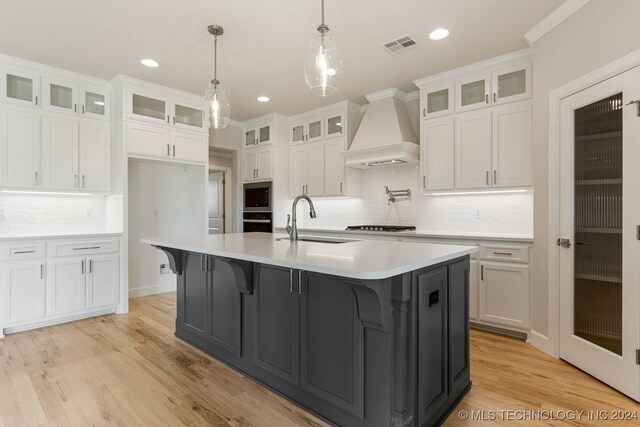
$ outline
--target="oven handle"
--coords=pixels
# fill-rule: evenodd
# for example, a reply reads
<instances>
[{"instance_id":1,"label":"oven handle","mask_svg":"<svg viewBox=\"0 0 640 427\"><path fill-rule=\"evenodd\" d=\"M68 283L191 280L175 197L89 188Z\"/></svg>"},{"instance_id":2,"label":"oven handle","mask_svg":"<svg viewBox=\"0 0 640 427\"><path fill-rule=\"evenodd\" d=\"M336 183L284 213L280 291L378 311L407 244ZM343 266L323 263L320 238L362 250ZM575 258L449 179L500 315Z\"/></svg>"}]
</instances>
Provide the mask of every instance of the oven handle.
<instances>
[{"instance_id":1,"label":"oven handle","mask_svg":"<svg viewBox=\"0 0 640 427\"><path fill-rule=\"evenodd\" d=\"M259 219L254 220L248 219L246 219L242 221L246 223L270 223L273 221L269 220L257 220Z\"/></svg>"}]
</instances>

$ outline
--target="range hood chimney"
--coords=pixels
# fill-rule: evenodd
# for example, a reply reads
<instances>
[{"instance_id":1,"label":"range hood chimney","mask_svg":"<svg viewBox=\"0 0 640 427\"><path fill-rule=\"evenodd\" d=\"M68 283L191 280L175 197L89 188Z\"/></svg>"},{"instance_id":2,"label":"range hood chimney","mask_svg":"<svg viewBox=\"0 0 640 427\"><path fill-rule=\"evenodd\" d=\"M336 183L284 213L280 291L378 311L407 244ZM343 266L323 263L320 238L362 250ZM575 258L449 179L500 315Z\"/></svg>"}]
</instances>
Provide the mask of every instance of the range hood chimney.
<instances>
[{"instance_id":1,"label":"range hood chimney","mask_svg":"<svg viewBox=\"0 0 640 427\"><path fill-rule=\"evenodd\" d=\"M392 88L367 95L366 99L370 102L349 150L342 153L345 158L346 166L364 169L370 167L414 163L418 162L420 150L418 140L412 126L405 104L406 94L398 89Z\"/></svg>"}]
</instances>

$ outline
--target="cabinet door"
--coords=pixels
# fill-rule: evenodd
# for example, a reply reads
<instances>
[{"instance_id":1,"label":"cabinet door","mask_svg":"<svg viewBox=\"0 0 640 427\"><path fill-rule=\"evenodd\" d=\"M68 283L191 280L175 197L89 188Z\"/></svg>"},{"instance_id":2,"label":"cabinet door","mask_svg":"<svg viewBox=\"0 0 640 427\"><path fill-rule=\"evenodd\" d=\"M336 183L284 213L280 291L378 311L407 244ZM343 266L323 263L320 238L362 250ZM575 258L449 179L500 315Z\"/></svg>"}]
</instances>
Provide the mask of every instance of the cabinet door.
<instances>
[{"instance_id":1,"label":"cabinet door","mask_svg":"<svg viewBox=\"0 0 640 427\"><path fill-rule=\"evenodd\" d=\"M4 102L22 106L39 108L41 103L40 92L40 76L34 73L13 69L3 69L0 73L1 80L0 83L0 97Z\"/></svg>"},{"instance_id":2,"label":"cabinet door","mask_svg":"<svg viewBox=\"0 0 640 427\"><path fill-rule=\"evenodd\" d=\"M454 85L452 81L444 84L437 85L421 90L422 110L422 119L430 119L454 113Z\"/></svg>"},{"instance_id":3,"label":"cabinet door","mask_svg":"<svg viewBox=\"0 0 640 427\"><path fill-rule=\"evenodd\" d=\"M255 129L245 130L245 147L247 147L257 145L258 141L257 136L257 130Z\"/></svg>"},{"instance_id":4,"label":"cabinet door","mask_svg":"<svg viewBox=\"0 0 640 427\"><path fill-rule=\"evenodd\" d=\"M186 100L174 100L171 107L172 113L172 124L174 127L192 131L204 129L205 127L204 113L201 105L196 105L193 103Z\"/></svg>"},{"instance_id":5,"label":"cabinet door","mask_svg":"<svg viewBox=\"0 0 640 427\"><path fill-rule=\"evenodd\" d=\"M455 185L456 189L468 189L491 188L491 110L483 110L458 116L455 120L455 150L455 172L456 180Z\"/></svg>"},{"instance_id":6,"label":"cabinet door","mask_svg":"<svg viewBox=\"0 0 640 427\"><path fill-rule=\"evenodd\" d=\"M493 108L492 143L493 187L531 186L532 181L532 108L530 101Z\"/></svg>"},{"instance_id":7,"label":"cabinet door","mask_svg":"<svg viewBox=\"0 0 640 427\"><path fill-rule=\"evenodd\" d=\"M79 186L81 190L90 191L109 192L111 188L111 124L105 121L91 120L82 120L80 123L80 146L79 150L80 156L80 179Z\"/></svg>"},{"instance_id":8,"label":"cabinet door","mask_svg":"<svg viewBox=\"0 0 640 427\"><path fill-rule=\"evenodd\" d=\"M423 189L428 191L439 190L452 190L454 187L454 119L450 117L425 121L422 130L421 162L423 179L422 180Z\"/></svg>"},{"instance_id":9,"label":"cabinet door","mask_svg":"<svg viewBox=\"0 0 640 427\"><path fill-rule=\"evenodd\" d=\"M307 176L307 181L306 194L312 196L320 196L324 195L324 146L322 143L308 145L307 156L307 167L308 171Z\"/></svg>"},{"instance_id":10,"label":"cabinet door","mask_svg":"<svg viewBox=\"0 0 640 427\"><path fill-rule=\"evenodd\" d=\"M418 400L417 404L418 414L418 425L435 425L439 418L438 409L448 396L447 355L447 267L442 267L437 269L420 274L416 277L418 292L418 364Z\"/></svg>"},{"instance_id":11,"label":"cabinet door","mask_svg":"<svg viewBox=\"0 0 640 427\"><path fill-rule=\"evenodd\" d=\"M291 132L291 141L292 143L303 142L305 139L305 128L304 124L300 123L293 126L292 125Z\"/></svg>"},{"instance_id":12,"label":"cabinet door","mask_svg":"<svg viewBox=\"0 0 640 427\"><path fill-rule=\"evenodd\" d=\"M290 196L294 197L305 193L307 181L307 145L291 148L290 153Z\"/></svg>"},{"instance_id":13,"label":"cabinet door","mask_svg":"<svg viewBox=\"0 0 640 427\"><path fill-rule=\"evenodd\" d=\"M205 262L206 257L202 254L187 252L183 252L183 272L182 276L178 276L177 306L177 327L186 332L204 338L205 336L207 305L207 282L208 272L206 271Z\"/></svg>"},{"instance_id":14,"label":"cabinet door","mask_svg":"<svg viewBox=\"0 0 640 427\"><path fill-rule=\"evenodd\" d=\"M109 120L111 107L110 100L109 90L105 88L85 86L81 85L79 91L79 96L80 114L85 117L90 118L106 120Z\"/></svg>"},{"instance_id":15,"label":"cabinet door","mask_svg":"<svg viewBox=\"0 0 640 427\"><path fill-rule=\"evenodd\" d=\"M144 90L129 88L127 90L127 117L131 119L145 121L160 124L169 124L170 120L170 109L168 99L163 95Z\"/></svg>"},{"instance_id":16,"label":"cabinet door","mask_svg":"<svg viewBox=\"0 0 640 427\"><path fill-rule=\"evenodd\" d=\"M210 303L207 318L206 338L211 344L237 356L241 356L241 294L236 285L235 273L230 262L209 257L210 273L210 278L208 286L208 295L207 299Z\"/></svg>"},{"instance_id":17,"label":"cabinet door","mask_svg":"<svg viewBox=\"0 0 640 427\"><path fill-rule=\"evenodd\" d=\"M344 138L329 141L324 143L324 194L327 196L337 196L345 194L345 160L341 153L346 150L346 142Z\"/></svg>"},{"instance_id":18,"label":"cabinet door","mask_svg":"<svg viewBox=\"0 0 640 427\"><path fill-rule=\"evenodd\" d=\"M258 175L257 173L259 179L268 179L273 178L273 150L270 146L265 148L260 148L258 152Z\"/></svg>"},{"instance_id":19,"label":"cabinet door","mask_svg":"<svg viewBox=\"0 0 640 427\"><path fill-rule=\"evenodd\" d=\"M22 262L18 263L5 264L2 268L2 281L4 301L4 318L5 326L9 326L14 324L40 320L45 317L45 291L44 268L43 262Z\"/></svg>"},{"instance_id":20,"label":"cabinet door","mask_svg":"<svg viewBox=\"0 0 640 427\"><path fill-rule=\"evenodd\" d=\"M344 112L338 112L336 113L330 113L325 115L324 125L326 130L325 135L325 139L344 136L344 129L346 125L346 116Z\"/></svg>"},{"instance_id":21,"label":"cabinet door","mask_svg":"<svg viewBox=\"0 0 640 427\"><path fill-rule=\"evenodd\" d=\"M79 119L59 116L53 116L43 115L42 120L43 129L42 136L42 187L48 189L73 190L79 188Z\"/></svg>"},{"instance_id":22,"label":"cabinet door","mask_svg":"<svg viewBox=\"0 0 640 427\"><path fill-rule=\"evenodd\" d=\"M478 294L479 282L478 278L479 268L479 262L475 260L470 260L470 269L469 292L469 315L470 319L474 320L478 320Z\"/></svg>"},{"instance_id":23,"label":"cabinet door","mask_svg":"<svg viewBox=\"0 0 640 427\"><path fill-rule=\"evenodd\" d=\"M178 160L182 160L192 162L206 163L207 161L208 147L206 135L200 134L188 133L172 131L171 136L172 141L171 158Z\"/></svg>"},{"instance_id":24,"label":"cabinet door","mask_svg":"<svg viewBox=\"0 0 640 427\"><path fill-rule=\"evenodd\" d=\"M0 187L7 188L38 188L41 180L40 169L40 143L41 139L40 126L40 114L36 112L28 112L4 110L0 110Z\"/></svg>"},{"instance_id":25,"label":"cabinet door","mask_svg":"<svg viewBox=\"0 0 640 427\"><path fill-rule=\"evenodd\" d=\"M170 130L166 128L153 126L129 122L127 125L127 150L128 154L138 155L147 157L162 158L167 158L171 155L170 138Z\"/></svg>"},{"instance_id":26,"label":"cabinet door","mask_svg":"<svg viewBox=\"0 0 640 427\"><path fill-rule=\"evenodd\" d=\"M492 263L481 262L480 266L481 270L480 291L480 319L485 322L525 329L529 327L529 267L524 265Z\"/></svg>"},{"instance_id":27,"label":"cabinet door","mask_svg":"<svg viewBox=\"0 0 640 427\"><path fill-rule=\"evenodd\" d=\"M255 264L254 311L254 343L253 360L255 365L272 374L297 386L299 365L298 353L299 349L299 317L298 272L290 269L266 265Z\"/></svg>"},{"instance_id":28,"label":"cabinet door","mask_svg":"<svg viewBox=\"0 0 640 427\"><path fill-rule=\"evenodd\" d=\"M88 309L116 305L118 301L119 275L119 255L113 253L112 255L96 256L88 258L87 294L86 303Z\"/></svg>"},{"instance_id":29,"label":"cabinet door","mask_svg":"<svg viewBox=\"0 0 640 427\"><path fill-rule=\"evenodd\" d=\"M499 104L516 101L532 97L532 85L531 64L511 66L495 70L492 74L492 87L493 89L492 100L494 104Z\"/></svg>"},{"instance_id":30,"label":"cabinet door","mask_svg":"<svg viewBox=\"0 0 640 427\"><path fill-rule=\"evenodd\" d=\"M267 124L258 127L257 132L258 143L260 144L264 144L272 142L271 141L271 125Z\"/></svg>"},{"instance_id":31,"label":"cabinet door","mask_svg":"<svg viewBox=\"0 0 640 427\"><path fill-rule=\"evenodd\" d=\"M42 80L43 108L52 111L77 115L78 111L78 85L70 81L59 79L52 79L45 77Z\"/></svg>"},{"instance_id":32,"label":"cabinet door","mask_svg":"<svg viewBox=\"0 0 640 427\"><path fill-rule=\"evenodd\" d=\"M469 366L469 301L470 267L469 261L463 260L450 265L448 269L448 280L447 311L448 323L447 327L448 341L448 374L449 384L448 388L450 393L468 385L470 371Z\"/></svg>"},{"instance_id":33,"label":"cabinet door","mask_svg":"<svg viewBox=\"0 0 640 427\"><path fill-rule=\"evenodd\" d=\"M305 141L309 142L317 141L323 139L323 118L315 118L307 122L307 128Z\"/></svg>"},{"instance_id":34,"label":"cabinet door","mask_svg":"<svg viewBox=\"0 0 640 427\"><path fill-rule=\"evenodd\" d=\"M350 286L342 282L340 278L309 272L301 272L300 323L300 387L317 397L363 419L364 381L363 328L357 314L358 310L356 298Z\"/></svg>"},{"instance_id":35,"label":"cabinet door","mask_svg":"<svg viewBox=\"0 0 640 427\"><path fill-rule=\"evenodd\" d=\"M249 181L257 179L258 163L258 149L245 149L244 154L244 180Z\"/></svg>"},{"instance_id":36,"label":"cabinet door","mask_svg":"<svg viewBox=\"0 0 640 427\"><path fill-rule=\"evenodd\" d=\"M47 263L47 314L52 316L80 311L86 309L86 262L84 258L74 258L49 261Z\"/></svg>"},{"instance_id":37,"label":"cabinet door","mask_svg":"<svg viewBox=\"0 0 640 427\"><path fill-rule=\"evenodd\" d=\"M456 98L456 112L462 112L485 107L491 105L491 99L490 95L491 91L491 74L484 74L469 77L469 78L458 80L456 84L455 94Z\"/></svg>"}]
</instances>

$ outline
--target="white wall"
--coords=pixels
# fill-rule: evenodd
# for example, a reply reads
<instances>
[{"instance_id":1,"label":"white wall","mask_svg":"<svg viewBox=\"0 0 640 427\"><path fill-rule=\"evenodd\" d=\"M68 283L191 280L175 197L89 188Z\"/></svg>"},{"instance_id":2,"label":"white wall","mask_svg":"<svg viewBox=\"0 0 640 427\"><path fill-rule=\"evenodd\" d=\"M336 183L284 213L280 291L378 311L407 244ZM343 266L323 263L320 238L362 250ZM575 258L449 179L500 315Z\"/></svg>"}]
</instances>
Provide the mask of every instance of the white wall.
<instances>
[{"instance_id":1,"label":"white wall","mask_svg":"<svg viewBox=\"0 0 640 427\"><path fill-rule=\"evenodd\" d=\"M361 172L361 197L348 199L314 199L317 215L316 219L309 219L306 202L303 215L301 210L298 216L305 227L336 227L343 228L348 225L367 224L388 224L415 225L418 229L426 231L459 232L487 232L513 234L531 234L533 222L533 197L532 192L521 193L443 196L429 196L420 194L420 177L419 166L404 166L371 169ZM411 188L412 195L410 199L398 198L395 203L388 204L384 186L388 186L393 190Z\"/></svg>"},{"instance_id":2,"label":"white wall","mask_svg":"<svg viewBox=\"0 0 640 427\"><path fill-rule=\"evenodd\" d=\"M216 130L210 129L209 146L213 148L231 151L232 183L227 189L231 191L231 201L232 205L230 214L232 218L231 222L232 232L239 232L242 227L242 221L241 217L242 211L242 169L243 165L241 161L242 146L244 139L243 130L241 127L230 124L227 128Z\"/></svg>"},{"instance_id":3,"label":"white wall","mask_svg":"<svg viewBox=\"0 0 640 427\"><path fill-rule=\"evenodd\" d=\"M0 194L0 209L4 209L6 219L0 219L0 237L39 235L83 234L110 232L122 232L121 225L119 230L112 225L107 225L107 221L105 196L74 196L27 194Z\"/></svg>"},{"instance_id":4,"label":"white wall","mask_svg":"<svg viewBox=\"0 0 640 427\"><path fill-rule=\"evenodd\" d=\"M534 272L532 329L545 337L548 333L548 257L550 248L549 235L549 198L555 196L555 189L548 189L549 163L548 125L549 121L549 92L566 84L632 51L640 48L640 26L638 22L640 15L640 0L592 0L551 31L535 42L532 48L534 71L534 142L533 146L535 199L534 204Z\"/></svg>"}]
</instances>

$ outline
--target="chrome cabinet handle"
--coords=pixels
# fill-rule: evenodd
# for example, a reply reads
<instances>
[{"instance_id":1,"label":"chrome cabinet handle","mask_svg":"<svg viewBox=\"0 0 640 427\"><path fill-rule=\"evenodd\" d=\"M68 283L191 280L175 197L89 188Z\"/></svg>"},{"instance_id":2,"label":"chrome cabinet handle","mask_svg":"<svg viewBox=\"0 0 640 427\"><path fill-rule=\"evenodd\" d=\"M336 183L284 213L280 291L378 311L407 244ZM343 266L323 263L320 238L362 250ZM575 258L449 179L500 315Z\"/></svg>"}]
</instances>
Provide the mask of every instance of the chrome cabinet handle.
<instances>
[{"instance_id":1,"label":"chrome cabinet handle","mask_svg":"<svg viewBox=\"0 0 640 427\"><path fill-rule=\"evenodd\" d=\"M85 107L83 104L82 109L82 114L85 114Z\"/></svg>"},{"instance_id":2,"label":"chrome cabinet handle","mask_svg":"<svg viewBox=\"0 0 640 427\"><path fill-rule=\"evenodd\" d=\"M100 246L94 246L90 247L77 247L72 249L73 251L80 250L95 250L100 249Z\"/></svg>"},{"instance_id":3,"label":"chrome cabinet handle","mask_svg":"<svg viewBox=\"0 0 640 427\"><path fill-rule=\"evenodd\" d=\"M487 93L485 96L485 100L486 104L489 104L489 96Z\"/></svg>"},{"instance_id":4,"label":"chrome cabinet handle","mask_svg":"<svg viewBox=\"0 0 640 427\"><path fill-rule=\"evenodd\" d=\"M27 250L25 251L15 251L14 254L22 254L35 253L35 251L33 250Z\"/></svg>"},{"instance_id":5,"label":"chrome cabinet handle","mask_svg":"<svg viewBox=\"0 0 640 427\"><path fill-rule=\"evenodd\" d=\"M82 188L85 188L85 176L86 175L82 174Z\"/></svg>"},{"instance_id":6,"label":"chrome cabinet handle","mask_svg":"<svg viewBox=\"0 0 640 427\"><path fill-rule=\"evenodd\" d=\"M40 264L40 279L44 279L44 264Z\"/></svg>"},{"instance_id":7,"label":"chrome cabinet handle","mask_svg":"<svg viewBox=\"0 0 640 427\"><path fill-rule=\"evenodd\" d=\"M173 148L173 157L177 156L176 155L176 146L174 143Z\"/></svg>"},{"instance_id":8,"label":"chrome cabinet handle","mask_svg":"<svg viewBox=\"0 0 640 427\"><path fill-rule=\"evenodd\" d=\"M293 293L293 269L290 269L290 293Z\"/></svg>"},{"instance_id":9,"label":"chrome cabinet handle","mask_svg":"<svg viewBox=\"0 0 640 427\"><path fill-rule=\"evenodd\" d=\"M74 104L74 112L77 112L77 104Z\"/></svg>"},{"instance_id":10,"label":"chrome cabinet handle","mask_svg":"<svg viewBox=\"0 0 640 427\"><path fill-rule=\"evenodd\" d=\"M170 144L167 144L167 156L170 156Z\"/></svg>"},{"instance_id":11,"label":"chrome cabinet handle","mask_svg":"<svg viewBox=\"0 0 640 427\"><path fill-rule=\"evenodd\" d=\"M512 256L512 253L508 252L498 252L494 251L493 254L495 255Z\"/></svg>"},{"instance_id":12,"label":"chrome cabinet handle","mask_svg":"<svg viewBox=\"0 0 640 427\"><path fill-rule=\"evenodd\" d=\"M298 292L300 296L302 293L302 287L301 280L302 270L298 270Z\"/></svg>"},{"instance_id":13,"label":"chrome cabinet handle","mask_svg":"<svg viewBox=\"0 0 640 427\"><path fill-rule=\"evenodd\" d=\"M484 265L481 265L481 280L484 281Z\"/></svg>"},{"instance_id":14,"label":"chrome cabinet handle","mask_svg":"<svg viewBox=\"0 0 640 427\"><path fill-rule=\"evenodd\" d=\"M493 101L494 103L497 102L497 95L494 91L493 96Z\"/></svg>"},{"instance_id":15,"label":"chrome cabinet handle","mask_svg":"<svg viewBox=\"0 0 640 427\"><path fill-rule=\"evenodd\" d=\"M490 185L489 178L489 171L486 171L486 185L488 186Z\"/></svg>"},{"instance_id":16,"label":"chrome cabinet handle","mask_svg":"<svg viewBox=\"0 0 640 427\"><path fill-rule=\"evenodd\" d=\"M497 185L497 170L494 170L493 173L493 177L494 185Z\"/></svg>"},{"instance_id":17,"label":"chrome cabinet handle","mask_svg":"<svg viewBox=\"0 0 640 427\"><path fill-rule=\"evenodd\" d=\"M38 106L38 96L35 96L35 105Z\"/></svg>"},{"instance_id":18,"label":"chrome cabinet handle","mask_svg":"<svg viewBox=\"0 0 640 427\"><path fill-rule=\"evenodd\" d=\"M76 173L74 176L74 188L77 188L78 186L78 176Z\"/></svg>"},{"instance_id":19,"label":"chrome cabinet handle","mask_svg":"<svg viewBox=\"0 0 640 427\"><path fill-rule=\"evenodd\" d=\"M340 182L340 192L342 195L343 191L343 184L344 183Z\"/></svg>"},{"instance_id":20,"label":"chrome cabinet handle","mask_svg":"<svg viewBox=\"0 0 640 427\"><path fill-rule=\"evenodd\" d=\"M91 274L93 271L93 260L89 260L89 273Z\"/></svg>"},{"instance_id":21,"label":"chrome cabinet handle","mask_svg":"<svg viewBox=\"0 0 640 427\"><path fill-rule=\"evenodd\" d=\"M172 124L174 124L174 126L176 122L175 115L172 119Z\"/></svg>"},{"instance_id":22,"label":"chrome cabinet handle","mask_svg":"<svg viewBox=\"0 0 640 427\"><path fill-rule=\"evenodd\" d=\"M427 188L426 181L426 176L423 175L423 188L427 189L425 188Z\"/></svg>"},{"instance_id":23,"label":"chrome cabinet handle","mask_svg":"<svg viewBox=\"0 0 640 427\"><path fill-rule=\"evenodd\" d=\"M423 108L423 117L426 117L426 108Z\"/></svg>"},{"instance_id":24,"label":"chrome cabinet handle","mask_svg":"<svg viewBox=\"0 0 640 427\"><path fill-rule=\"evenodd\" d=\"M167 115L167 123L170 123L170 117L171 116Z\"/></svg>"},{"instance_id":25,"label":"chrome cabinet handle","mask_svg":"<svg viewBox=\"0 0 640 427\"><path fill-rule=\"evenodd\" d=\"M83 259L81 262L81 274L85 274L85 262Z\"/></svg>"},{"instance_id":26,"label":"chrome cabinet handle","mask_svg":"<svg viewBox=\"0 0 640 427\"><path fill-rule=\"evenodd\" d=\"M38 178L38 173L36 170L35 175L35 186L38 186L39 185Z\"/></svg>"}]
</instances>

